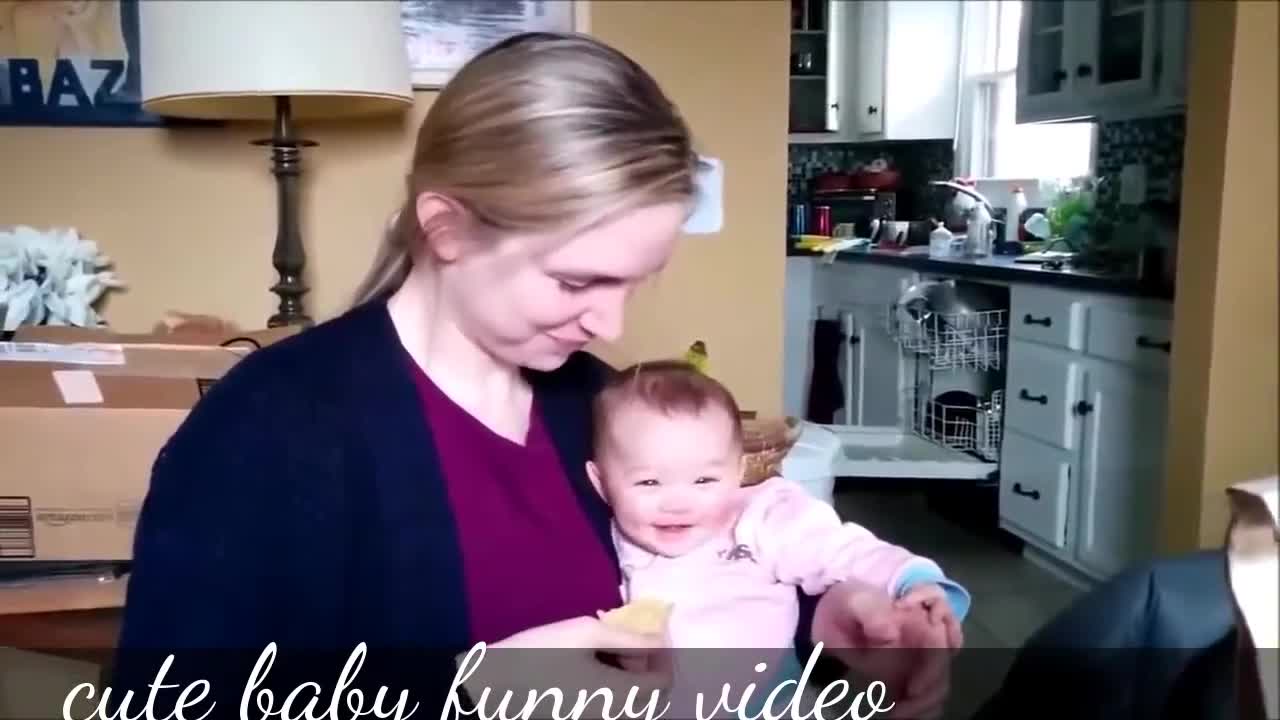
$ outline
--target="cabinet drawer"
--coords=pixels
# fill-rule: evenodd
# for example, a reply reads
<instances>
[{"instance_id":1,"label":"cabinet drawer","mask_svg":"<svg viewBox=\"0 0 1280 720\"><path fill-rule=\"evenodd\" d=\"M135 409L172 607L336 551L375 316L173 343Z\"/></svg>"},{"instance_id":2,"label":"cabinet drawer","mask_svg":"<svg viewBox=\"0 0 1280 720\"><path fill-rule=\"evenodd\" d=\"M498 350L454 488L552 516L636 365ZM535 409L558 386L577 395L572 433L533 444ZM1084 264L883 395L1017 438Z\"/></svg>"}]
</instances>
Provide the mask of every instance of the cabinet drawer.
<instances>
[{"instance_id":1,"label":"cabinet drawer","mask_svg":"<svg viewBox=\"0 0 1280 720\"><path fill-rule=\"evenodd\" d=\"M1009 346L1009 367L1007 376L1005 422L1008 427L1067 450L1076 448L1078 431L1073 406L1081 397L1082 368L1079 363L1066 354L1030 343L1014 340Z\"/></svg>"},{"instance_id":2,"label":"cabinet drawer","mask_svg":"<svg viewBox=\"0 0 1280 720\"><path fill-rule=\"evenodd\" d=\"M1072 464L1067 453L1014 433L1006 433L1003 444L999 501L999 511L1001 519L1042 542L1059 549L1065 548Z\"/></svg>"},{"instance_id":3,"label":"cabinet drawer","mask_svg":"<svg viewBox=\"0 0 1280 720\"><path fill-rule=\"evenodd\" d=\"M1084 346L1087 306L1078 293L1070 293L1046 288L1016 285L1011 288L1009 325L1011 336L1044 344L1076 350L1082 350Z\"/></svg>"},{"instance_id":4,"label":"cabinet drawer","mask_svg":"<svg viewBox=\"0 0 1280 720\"><path fill-rule=\"evenodd\" d=\"M1169 317L1100 307L1091 309L1087 339L1087 353L1105 359L1140 368L1156 370L1167 370L1172 346L1172 324Z\"/></svg>"}]
</instances>

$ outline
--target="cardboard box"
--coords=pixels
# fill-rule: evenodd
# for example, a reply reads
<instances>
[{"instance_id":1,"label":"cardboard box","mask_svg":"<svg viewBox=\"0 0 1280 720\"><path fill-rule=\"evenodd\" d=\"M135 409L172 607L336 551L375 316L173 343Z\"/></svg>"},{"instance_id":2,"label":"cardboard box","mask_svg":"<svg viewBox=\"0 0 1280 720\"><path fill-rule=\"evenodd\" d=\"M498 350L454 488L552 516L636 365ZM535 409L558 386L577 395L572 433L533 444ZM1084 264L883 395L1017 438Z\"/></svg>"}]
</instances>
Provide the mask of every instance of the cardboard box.
<instances>
[{"instance_id":1,"label":"cardboard box","mask_svg":"<svg viewBox=\"0 0 1280 720\"><path fill-rule=\"evenodd\" d=\"M204 392L250 351L297 331L293 327L220 337L185 335L117 335L102 330L58 327L31 327L19 331L12 342L0 343L0 451L0 561L97 561L130 559L136 518L149 483L152 465L159 451Z\"/></svg>"}]
</instances>

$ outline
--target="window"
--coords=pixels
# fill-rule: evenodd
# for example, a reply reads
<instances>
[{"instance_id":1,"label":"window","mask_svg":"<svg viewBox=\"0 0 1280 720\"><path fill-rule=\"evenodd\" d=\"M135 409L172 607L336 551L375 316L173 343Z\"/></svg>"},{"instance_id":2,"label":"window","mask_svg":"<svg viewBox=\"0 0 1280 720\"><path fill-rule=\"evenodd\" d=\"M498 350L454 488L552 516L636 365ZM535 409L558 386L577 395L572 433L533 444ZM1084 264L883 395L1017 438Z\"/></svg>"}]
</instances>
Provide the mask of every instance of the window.
<instances>
[{"instance_id":1,"label":"window","mask_svg":"<svg viewBox=\"0 0 1280 720\"><path fill-rule=\"evenodd\" d=\"M1016 75L1019 45L1018 38L1024 2L1017 0L971 0L964 3L965 17L962 39L961 132L957 159L961 174L982 178L1067 178L1092 175L1096 125L1092 122L1080 122L1045 124L1017 124L1015 113L1017 93Z\"/></svg>"}]
</instances>

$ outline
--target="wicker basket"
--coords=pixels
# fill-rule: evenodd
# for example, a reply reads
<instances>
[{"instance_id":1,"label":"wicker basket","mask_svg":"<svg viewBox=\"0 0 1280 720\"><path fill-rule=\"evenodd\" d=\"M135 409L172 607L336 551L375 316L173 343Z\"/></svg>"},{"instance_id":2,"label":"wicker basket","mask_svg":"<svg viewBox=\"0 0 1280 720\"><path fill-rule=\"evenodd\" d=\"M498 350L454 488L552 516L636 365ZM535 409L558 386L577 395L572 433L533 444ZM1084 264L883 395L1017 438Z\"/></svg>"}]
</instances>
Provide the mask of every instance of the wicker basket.
<instances>
[{"instance_id":1,"label":"wicker basket","mask_svg":"<svg viewBox=\"0 0 1280 720\"><path fill-rule=\"evenodd\" d=\"M782 461L798 439L801 430L799 419L792 417L759 419L754 417L743 418L743 446L745 458L745 470L742 485L747 486L754 485L780 473Z\"/></svg>"}]
</instances>

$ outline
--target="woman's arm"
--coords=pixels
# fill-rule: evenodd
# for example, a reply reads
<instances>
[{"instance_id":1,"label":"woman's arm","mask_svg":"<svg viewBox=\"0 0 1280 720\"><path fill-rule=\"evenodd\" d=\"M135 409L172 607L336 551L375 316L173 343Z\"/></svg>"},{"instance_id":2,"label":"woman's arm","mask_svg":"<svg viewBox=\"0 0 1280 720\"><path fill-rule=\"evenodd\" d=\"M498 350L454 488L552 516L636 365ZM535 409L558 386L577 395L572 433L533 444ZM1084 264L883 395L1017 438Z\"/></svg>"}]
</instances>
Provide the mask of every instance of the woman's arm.
<instances>
[{"instance_id":1,"label":"woman's arm","mask_svg":"<svg viewBox=\"0 0 1280 720\"><path fill-rule=\"evenodd\" d=\"M314 459L332 451L315 441L308 455L297 450L309 435L314 442L314 414L299 410L301 394L290 390L290 379L251 355L208 391L157 455L135 534L133 559L112 684L119 698L127 688L146 694L167 654L175 655L165 681L183 686L197 679L209 679L214 694L200 708L215 702L226 712L239 702L232 694L243 687L256 658L271 641L288 648L301 642L323 644L333 627L340 596L325 578L341 577L343 533L317 509L336 506L324 494L341 491L336 467L326 473ZM306 493L299 493L301 476L307 478ZM169 703L176 699L177 691L166 693Z\"/></svg>"}]
</instances>

